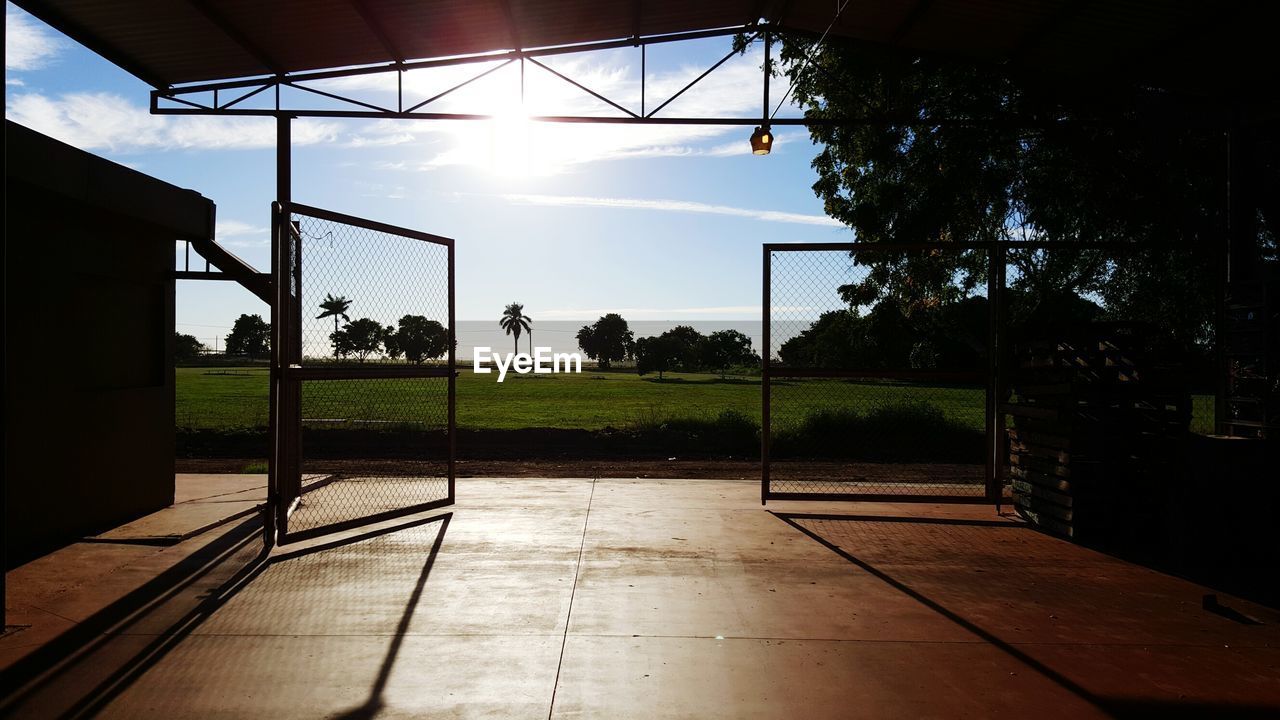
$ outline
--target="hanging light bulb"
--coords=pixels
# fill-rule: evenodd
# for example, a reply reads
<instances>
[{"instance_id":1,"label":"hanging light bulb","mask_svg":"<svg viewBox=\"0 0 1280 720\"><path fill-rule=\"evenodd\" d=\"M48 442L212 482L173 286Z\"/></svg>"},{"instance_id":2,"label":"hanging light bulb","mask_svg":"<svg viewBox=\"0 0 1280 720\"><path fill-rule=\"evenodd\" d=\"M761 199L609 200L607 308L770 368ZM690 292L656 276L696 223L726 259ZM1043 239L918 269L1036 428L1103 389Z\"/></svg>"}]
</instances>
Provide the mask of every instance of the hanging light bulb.
<instances>
[{"instance_id":1,"label":"hanging light bulb","mask_svg":"<svg viewBox=\"0 0 1280 720\"><path fill-rule=\"evenodd\" d=\"M757 126L750 139L753 155L766 155L770 153L774 138L769 125Z\"/></svg>"}]
</instances>

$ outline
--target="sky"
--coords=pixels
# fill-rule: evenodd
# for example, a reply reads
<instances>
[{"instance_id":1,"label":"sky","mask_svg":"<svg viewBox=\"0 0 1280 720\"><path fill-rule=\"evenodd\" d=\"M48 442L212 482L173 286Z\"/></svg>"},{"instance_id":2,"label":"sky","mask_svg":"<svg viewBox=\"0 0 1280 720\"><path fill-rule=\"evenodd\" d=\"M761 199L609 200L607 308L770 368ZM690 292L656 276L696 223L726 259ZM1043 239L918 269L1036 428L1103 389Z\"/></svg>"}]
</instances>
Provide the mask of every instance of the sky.
<instances>
[{"instance_id":1,"label":"sky","mask_svg":"<svg viewBox=\"0 0 1280 720\"><path fill-rule=\"evenodd\" d=\"M812 191L815 148L802 128L777 128L775 150L764 158L749 154L750 127L567 125L526 122L520 114L600 114L602 103L540 69L526 65L524 102L520 100L518 63L491 74L442 100L441 111L495 113L497 121L345 120L298 119L293 122L293 200L449 237L456 240L457 316L460 320L495 320L508 302L521 302L533 320L590 320L611 311L633 320L760 320L762 242L847 242L851 232L826 216ZM275 191L273 119L154 116L147 111L149 86L16 8L6 5L5 113L8 119L154 177L198 192L217 203L217 240L260 270L269 268L269 208ZM676 101L662 114L756 117L760 112L760 47L729 61ZM268 315L266 305L232 283L181 281L177 293L177 328L212 344L241 312ZM548 58L545 63L606 95L639 106L639 50L623 50ZM728 37L651 47L647 59L648 106L678 89L729 51ZM406 95L423 99L489 66L406 72ZM373 100L390 98L395 75L337 79L326 87ZM787 85L774 81L775 102ZM795 107L784 106L778 115L797 115Z\"/></svg>"}]
</instances>

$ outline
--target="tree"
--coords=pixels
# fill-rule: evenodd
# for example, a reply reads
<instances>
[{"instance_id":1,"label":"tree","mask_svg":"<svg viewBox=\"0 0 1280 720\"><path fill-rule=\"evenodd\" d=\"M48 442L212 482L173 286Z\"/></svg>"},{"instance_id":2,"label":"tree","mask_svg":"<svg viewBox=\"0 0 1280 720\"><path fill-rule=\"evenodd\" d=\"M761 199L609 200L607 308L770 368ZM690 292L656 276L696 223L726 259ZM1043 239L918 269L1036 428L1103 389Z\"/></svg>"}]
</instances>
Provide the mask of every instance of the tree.
<instances>
[{"instance_id":1,"label":"tree","mask_svg":"<svg viewBox=\"0 0 1280 720\"><path fill-rule=\"evenodd\" d=\"M326 294L326 297L319 305L323 312L315 318L318 319L323 319L327 317L333 317L335 335L339 330L339 318L350 323L350 319L346 313L350 306L352 301L344 296L340 296L336 297L331 294ZM338 349L335 344L335 360L338 356Z\"/></svg>"},{"instance_id":2,"label":"tree","mask_svg":"<svg viewBox=\"0 0 1280 720\"><path fill-rule=\"evenodd\" d=\"M393 332L388 332L385 342L389 356L393 351L393 347L397 353L403 353L407 360L419 365L426 360L437 358L448 352L448 332L440 322L417 315L406 315L399 319L398 328Z\"/></svg>"},{"instance_id":3,"label":"tree","mask_svg":"<svg viewBox=\"0 0 1280 720\"><path fill-rule=\"evenodd\" d=\"M197 357L203 353L206 349L204 345L195 337L191 335L175 332L175 346L174 355L176 360L189 360Z\"/></svg>"},{"instance_id":4,"label":"tree","mask_svg":"<svg viewBox=\"0 0 1280 720\"><path fill-rule=\"evenodd\" d=\"M523 305L519 303L512 303L507 305L498 324L505 330L507 335L513 335L515 353L519 352L518 348L520 335L525 331L531 331L531 319L523 314Z\"/></svg>"},{"instance_id":5,"label":"tree","mask_svg":"<svg viewBox=\"0 0 1280 720\"><path fill-rule=\"evenodd\" d=\"M986 349L987 301L981 297L973 297L953 303L934 312L907 317L896 302L882 299L865 314L855 308L823 313L806 329L783 343L779 350L779 359L788 366L836 369L918 369L979 370L983 368ZM1058 312L1054 318L1065 320L1066 316Z\"/></svg>"},{"instance_id":6,"label":"tree","mask_svg":"<svg viewBox=\"0 0 1280 720\"><path fill-rule=\"evenodd\" d=\"M857 340L863 333L864 322L855 309L824 312L806 329L781 344L777 358L782 364L794 367L819 368L854 368L858 364L855 355Z\"/></svg>"},{"instance_id":7,"label":"tree","mask_svg":"<svg viewBox=\"0 0 1280 720\"><path fill-rule=\"evenodd\" d=\"M383 328L383 350L385 355L391 359L399 359L405 352L400 343L396 328L391 326L387 326Z\"/></svg>"},{"instance_id":8,"label":"tree","mask_svg":"<svg viewBox=\"0 0 1280 720\"><path fill-rule=\"evenodd\" d=\"M360 362L364 362L369 355L376 353L382 348L388 328L384 328L381 324L374 320L366 318L363 318L349 322L339 330L332 333L330 337L335 349L335 356L354 355Z\"/></svg>"},{"instance_id":9,"label":"tree","mask_svg":"<svg viewBox=\"0 0 1280 720\"><path fill-rule=\"evenodd\" d=\"M1062 303L1062 294L1101 297L1108 312L1154 322L1186 344L1205 340L1212 320L1212 273L1203 272L1221 225L1222 135L1197 129L1112 120L1150 114L1159 98L1150 88L1096 92L1073 90L1019 72L1015 64L997 65L875 49L830 37L819 45L809 38L785 37L779 56L807 118L880 115L888 122L808 126L820 150L812 164L819 177L813 188L829 215L847 225L861 242L951 242L1003 240L1130 241L1155 245L1123 256L1085 249L1010 251L1010 320L1015 325L1031 316L1042 303ZM853 260L866 268L865 279L838 289L850 307L869 307L882 300L894 303L913 324L928 325L940 309L969 297L981 280L986 257L982 250L948 253L866 254ZM1013 117L1051 119L1046 122L985 123L981 120ZM1170 253L1158 248L1175 243L1204 251ZM975 119L975 123L921 124L929 119Z\"/></svg>"},{"instance_id":10,"label":"tree","mask_svg":"<svg viewBox=\"0 0 1280 720\"><path fill-rule=\"evenodd\" d=\"M748 336L738 331L730 329L713 332L705 338L701 344L701 364L703 368L718 372L722 380L726 375L728 368L759 363L760 357L752 350L752 341Z\"/></svg>"},{"instance_id":11,"label":"tree","mask_svg":"<svg viewBox=\"0 0 1280 720\"><path fill-rule=\"evenodd\" d=\"M662 335L637 339L634 348L637 372L642 376L652 372L657 372L661 381L665 372L674 369L680 361L685 348L677 337L671 336L669 332Z\"/></svg>"},{"instance_id":12,"label":"tree","mask_svg":"<svg viewBox=\"0 0 1280 720\"><path fill-rule=\"evenodd\" d=\"M241 314L234 323L232 330L226 338L226 354L231 355L243 355L253 359L268 354L270 350L270 341L271 329L269 324L265 322L261 316L256 314Z\"/></svg>"},{"instance_id":13,"label":"tree","mask_svg":"<svg viewBox=\"0 0 1280 720\"><path fill-rule=\"evenodd\" d=\"M610 313L601 317L592 325L583 326L577 334L578 345L590 359L595 360L600 368L608 369L614 361L622 361L633 353L634 334L629 328L627 321L618 314Z\"/></svg>"},{"instance_id":14,"label":"tree","mask_svg":"<svg viewBox=\"0 0 1280 720\"><path fill-rule=\"evenodd\" d=\"M672 369L679 369L686 372L695 372L702 369L702 346L706 339L701 333L691 326L680 325L666 331L661 335L667 337L679 347L676 364Z\"/></svg>"}]
</instances>

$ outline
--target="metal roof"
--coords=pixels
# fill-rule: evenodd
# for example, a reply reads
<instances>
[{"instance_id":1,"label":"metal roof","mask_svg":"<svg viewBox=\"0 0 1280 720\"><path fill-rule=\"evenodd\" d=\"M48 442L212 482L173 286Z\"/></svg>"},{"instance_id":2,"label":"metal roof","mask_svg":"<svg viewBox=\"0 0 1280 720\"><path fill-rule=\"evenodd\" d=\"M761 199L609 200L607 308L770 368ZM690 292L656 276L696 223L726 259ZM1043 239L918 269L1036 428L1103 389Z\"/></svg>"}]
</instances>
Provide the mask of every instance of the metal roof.
<instances>
[{"instance_id":1,"label":"metal roof","mask_svg":"<svg viewBox=\"0 0 1280 720\"><path fill-rule=\"evenodd\" d=\"M777 27L813 33L825 32L842 4L831 34L894 48L1013 61L1027 68L1090 80L1125 80L1213 97L1244 97L1280 86L1280 65L1274 44L1280 3L1243 0L805 0L333 0L157 0L145 3L96 0L16 0L16 4L157 88L188 83L633 38L747 25L762 19Z\"/></svg>"}]
</instances>

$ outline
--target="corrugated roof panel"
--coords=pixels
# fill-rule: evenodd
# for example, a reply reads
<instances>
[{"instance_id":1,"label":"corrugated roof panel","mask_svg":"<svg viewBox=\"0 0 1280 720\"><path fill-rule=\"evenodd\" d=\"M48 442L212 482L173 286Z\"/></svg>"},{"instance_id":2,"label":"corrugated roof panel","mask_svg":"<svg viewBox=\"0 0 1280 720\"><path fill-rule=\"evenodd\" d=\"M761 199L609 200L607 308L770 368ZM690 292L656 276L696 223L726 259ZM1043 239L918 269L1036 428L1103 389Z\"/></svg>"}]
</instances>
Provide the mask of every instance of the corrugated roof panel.
<instances>
[{"instance_id":1,"label":"corrugated roof panel","mask_svg":"<svg viewBox=\"0 0 1280 720\"><path fill-rule=\"evenodd\" d=\"M430 58L489 52L511 48L509 28L500 5L493 0L442 0L434 2L423 2L419 0L367 0L367 4L374 14L384 19L388 33L409 58Z\"/></svg>"},{"instance_id":2,"label":"corrugated roof panel","mask_svg":"<svg viewBox=\"0 0 1280 720\"><path fill-rule=\"evenodd\" d=\"M387 57L387 52L349 0L272 0L266 3L259 0L218 0L218 10L243 36L247 43L288 71L309 70L364 64Z\"/></svg>"},{"instance_id":3,"label":"corrugated roof panel","mask_svg":"<svg viewBox=\"0 0 1280 720\"><path fill-rule=\"evenodd\" d=\"M150 82L154 77L166 82L213 79L266 73L266 69L223 34L188 2L178 0L150 3L110 3L97 0L60 0L30 8L39 16L73 37L83 40L75 29L66 28L60 19L92 36L93 41L84 43L99 53L110 52L109 60L123 59L127 69L136 74L139 70L151 76L142 78ZM38 10L48 5L55 17L51 18Z\"/></svg>"}]
</instances>

